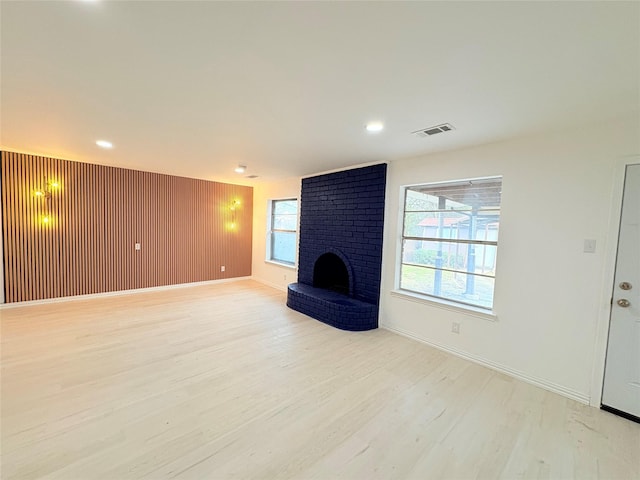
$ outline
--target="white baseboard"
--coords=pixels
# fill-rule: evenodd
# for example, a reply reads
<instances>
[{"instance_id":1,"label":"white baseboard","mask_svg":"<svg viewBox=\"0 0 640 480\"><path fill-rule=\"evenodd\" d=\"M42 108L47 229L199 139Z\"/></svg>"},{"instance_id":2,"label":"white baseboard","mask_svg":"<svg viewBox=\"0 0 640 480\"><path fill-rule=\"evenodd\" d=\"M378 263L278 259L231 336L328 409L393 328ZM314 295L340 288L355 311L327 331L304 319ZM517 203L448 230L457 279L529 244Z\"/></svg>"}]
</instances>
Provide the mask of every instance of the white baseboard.
<instances>
[{"instance_id":1,"label":"white baseboard","mask_svg":"<svg viewBox=\"0 0 640 480\"><path fill-rule=\"evenodd\" d=\"M589 406L590 402L589 396L582 393L540 378L534 377L506 366L478 356L427 340L418 337L411 333L384 325L380 325L381 328L417 341L446 352L473 362L533 385L558 394Z\"/></svg>"},{"instance_id":2,"label":"white baseboard","mask_svg":"<svg viewBox=\"0 0 640 480\"><path fill-rule=\"evenodd\" d=\"M179 284L125 290L72 296L60 297L46 299L0 304L0 310L33 305L37 305L90 299L134 294L139 293L160 291L191 287L203 285L211 285L252 279L251 276L230 278Z\"/></svg>"},{"instance_id":3,"label":"white baseboard","mask_svg":"<svg viewBox=\"0 0 640 480\"><path fill-rule=\"evenodd\" d=\"M287 292L287 286L282 286L265 280L261 278L256 277L252 277L252 280L256 281L260 283L283 292Z\"/></svg>"}]
</instances>

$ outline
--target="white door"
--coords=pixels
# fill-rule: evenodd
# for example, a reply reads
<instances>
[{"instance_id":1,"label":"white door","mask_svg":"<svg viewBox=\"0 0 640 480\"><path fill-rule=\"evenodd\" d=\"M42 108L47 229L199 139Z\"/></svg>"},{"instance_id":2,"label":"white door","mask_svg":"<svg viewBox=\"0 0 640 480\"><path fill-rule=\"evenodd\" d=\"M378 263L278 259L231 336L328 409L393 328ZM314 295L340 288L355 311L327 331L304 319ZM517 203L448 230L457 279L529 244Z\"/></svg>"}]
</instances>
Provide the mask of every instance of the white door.
<instances>
[{"instance_id":1,"label":"white door","mask_svg":"<svg viewBox=\"0 0 640 480\"><path fill-rule=\"evenodd\" d=\"M603 406L640 418L640 165L628 165L626 171L614 285L602 400Z\"/></svg>"}]
</instances>

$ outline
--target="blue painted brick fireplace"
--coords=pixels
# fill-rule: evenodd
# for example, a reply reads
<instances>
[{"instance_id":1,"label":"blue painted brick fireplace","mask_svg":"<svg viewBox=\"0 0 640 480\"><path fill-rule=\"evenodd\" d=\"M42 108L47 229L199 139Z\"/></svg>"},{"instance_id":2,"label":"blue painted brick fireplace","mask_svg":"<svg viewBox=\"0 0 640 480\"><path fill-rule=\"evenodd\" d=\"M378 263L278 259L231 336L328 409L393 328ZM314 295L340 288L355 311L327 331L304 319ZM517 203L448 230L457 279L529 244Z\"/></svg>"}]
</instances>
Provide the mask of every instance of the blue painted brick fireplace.
<instances>
[{"instance_id":1,"label":"blue painted brick fireplace","mask_svg":"<svg viewBox=\"0 0 640 480\"><path fill-rule=\"evenodd\" d=\"M340 329L357 331L377 328L381 273L386 175L386 163L372 166L349 170L303 179L301 199L298 269L298 282L288 286L287 306Z\"/></svg>"}]
</instances>

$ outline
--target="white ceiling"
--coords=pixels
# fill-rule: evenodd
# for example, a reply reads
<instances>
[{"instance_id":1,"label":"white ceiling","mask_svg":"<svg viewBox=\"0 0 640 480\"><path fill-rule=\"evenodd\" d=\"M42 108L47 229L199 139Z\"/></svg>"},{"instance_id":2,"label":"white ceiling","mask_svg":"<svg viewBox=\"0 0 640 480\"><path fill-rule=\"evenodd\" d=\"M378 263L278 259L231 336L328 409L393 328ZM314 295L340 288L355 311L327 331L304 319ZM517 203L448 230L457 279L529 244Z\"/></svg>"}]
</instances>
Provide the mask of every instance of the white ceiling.
<instances>
[{"instance_id":1,"label":"white ceiling","mask_svg":"<svg viewBox=\"0 0 640 480\"><path fill-rule=\"evenodd\" d=\"M70 159L213 180L252 184L231 170L241 162L260 180L303 175L369 162L381 161L472 145L639 112L640 96L640 2L320 2L102 2L1 1L1 148ZM453 124L456 131L429 138L413 137L411 131L446 122ZM382 120L387 128L378 135L367 134L363 126L370 120ZM105 138L116 145L112 151L98 150L94 140Z\"/></svg>"}]
</instances>

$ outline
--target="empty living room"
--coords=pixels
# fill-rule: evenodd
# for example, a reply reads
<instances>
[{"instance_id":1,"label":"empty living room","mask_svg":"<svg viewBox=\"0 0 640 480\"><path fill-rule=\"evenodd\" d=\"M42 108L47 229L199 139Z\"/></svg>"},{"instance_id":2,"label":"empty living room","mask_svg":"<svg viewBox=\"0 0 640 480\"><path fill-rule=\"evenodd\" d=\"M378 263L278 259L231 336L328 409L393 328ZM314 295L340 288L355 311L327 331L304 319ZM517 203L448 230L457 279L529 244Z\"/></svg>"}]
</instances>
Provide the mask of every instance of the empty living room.
<instances>
[{"instance_id":1,"label":"empty living room","mask_svg":"<svg viewBox=\"0 0 640 480\"><path fill-rule=\"evenodd\" d=\"M428 1L0 1L0 476L3 480L246 479L578 479L640 479L640 3L633 1L552 2Z\"/></svg>"}]
</instances>

